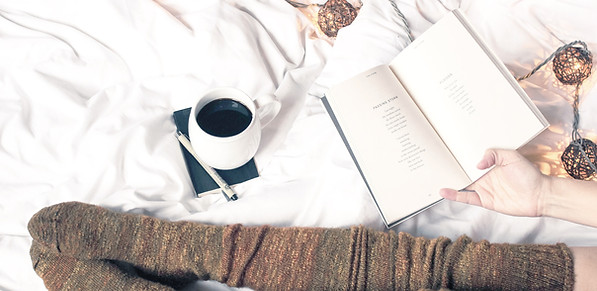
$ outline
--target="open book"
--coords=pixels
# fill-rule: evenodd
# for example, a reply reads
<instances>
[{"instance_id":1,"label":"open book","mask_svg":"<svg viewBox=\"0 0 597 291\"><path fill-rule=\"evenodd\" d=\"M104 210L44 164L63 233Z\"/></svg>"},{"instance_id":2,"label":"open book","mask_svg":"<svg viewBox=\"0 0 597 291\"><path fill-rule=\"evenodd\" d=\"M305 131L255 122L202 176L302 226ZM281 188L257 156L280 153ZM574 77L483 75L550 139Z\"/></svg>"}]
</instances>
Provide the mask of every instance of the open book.
<instances>
[{"instance_id":1,"label":"open book","mask_svg":"<svg viewBox=\"0 0 597 291\"><path fill-rule=\"evenodd\" d=\"M488 48L459 11L455 9L431 27L406 48L387 65L378 66L330 88L322 100L366 183L386 225L390 227L411 217L440 201L439 189L444 187L463 189L486 172L475 168L488 148L518 149L548 127L548 122L518 84L501 61Z\"/></svg>"}]
</instances>

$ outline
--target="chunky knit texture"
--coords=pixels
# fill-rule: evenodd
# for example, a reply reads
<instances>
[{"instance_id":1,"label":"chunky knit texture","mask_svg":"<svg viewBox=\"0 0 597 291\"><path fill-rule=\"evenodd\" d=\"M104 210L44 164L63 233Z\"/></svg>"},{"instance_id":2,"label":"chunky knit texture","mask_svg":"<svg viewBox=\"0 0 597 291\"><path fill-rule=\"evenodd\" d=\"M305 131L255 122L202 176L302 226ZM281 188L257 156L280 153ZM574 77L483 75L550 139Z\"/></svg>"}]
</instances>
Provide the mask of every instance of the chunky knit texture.
<instances>
[{"instance_id":1,"label":"chunky knit texture","mask_svg":"<svg viewBox=\"0 0 597 291\"><path fill-rule=\"evenodd\" d=\"M171 287L147 280L140 277L132 270L127 271L125 266L121 265L117 262L105 260L90 260L80 259L69 256L53 251L34 241L31 248L31 256L33 260L34 269L43 279L46 286L49 290L174 290Z\"/></svg>"},{"instance_id":2,"label":"chunky knit texture","mask_svg":"<svg viewBox=\"0 0 597 291\"><path fill-rule=\"evenodd\" d=\"M574 279L572 255L566 245L526 245L492 244L485 241L475 242L464 236L455 241L445 238L427 239L403 233L373 231L363 227L354 227L349 229L259 227L246 227L239 225L213 226L190 222L171 222L141 215L116 213L100 207L76 202L69 202L41 209L30 221L29 230L34 240L31 251L34 269L50 290L94 289L127 290L166 290L171 287L177 288L198 279L212 279L234 286L246 286L259 290L411 290L448 288L453 289L546 290L572 290Z\"/></svg>"}]
</instances>

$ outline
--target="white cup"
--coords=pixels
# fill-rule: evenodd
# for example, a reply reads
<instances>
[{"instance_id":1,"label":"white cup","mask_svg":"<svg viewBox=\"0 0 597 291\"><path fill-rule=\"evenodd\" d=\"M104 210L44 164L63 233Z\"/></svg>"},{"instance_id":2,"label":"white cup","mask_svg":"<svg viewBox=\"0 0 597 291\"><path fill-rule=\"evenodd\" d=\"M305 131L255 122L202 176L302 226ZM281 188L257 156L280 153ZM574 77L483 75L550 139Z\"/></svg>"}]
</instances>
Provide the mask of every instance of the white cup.
<instances>
[{"instance_id":1,"label":"white cup","mask_svg":"<svg viewBox=\"0 0 597 291\"><path fill-rule=\"evenodd\" d=\"M229 87L222 87L209 90L202 95L196 104L192 107L188 122L189 138L196 154L206 163L214 168L226 170L237 168L245 164L256 154L260 141L262 128L275 118L279 111L281 106L280 102L272 95L263 95L253 100L245 93L237 89Z\"/></svg>"}]
</instances>

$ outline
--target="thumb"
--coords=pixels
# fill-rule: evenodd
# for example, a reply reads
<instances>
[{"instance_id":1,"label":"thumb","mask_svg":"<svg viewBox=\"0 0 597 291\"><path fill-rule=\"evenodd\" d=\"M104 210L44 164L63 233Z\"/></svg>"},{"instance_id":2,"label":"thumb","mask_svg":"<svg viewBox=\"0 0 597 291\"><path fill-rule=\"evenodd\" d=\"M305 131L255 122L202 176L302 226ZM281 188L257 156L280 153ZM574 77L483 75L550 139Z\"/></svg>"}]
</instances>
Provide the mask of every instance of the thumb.
<instances>
[{"instance_id":1,"label":"thumb","mask_svg":"<svg viewBox=\"0 0 597 291\"><path fill-rule=\"evenodd\" d=\"M483 158L481 160L477 165L477 169L484 170L495 165L497 158L497 154L496 150L492 149L488 149L484 154Z\"/></svg>"},{"instance_id":2,"label":"thumb","mask_svg":"<svg viewBox=\"0 0 597 291\"><path fill-rule=\"evenodd\" d=\"M478 163L477 168L483 170L491 167L495 165L499 165L501 166L506 165L514 161L520 160L520 154L515 150L493 149L488 149L485 153L481 161Z\"/></svg>"}]
</instances>

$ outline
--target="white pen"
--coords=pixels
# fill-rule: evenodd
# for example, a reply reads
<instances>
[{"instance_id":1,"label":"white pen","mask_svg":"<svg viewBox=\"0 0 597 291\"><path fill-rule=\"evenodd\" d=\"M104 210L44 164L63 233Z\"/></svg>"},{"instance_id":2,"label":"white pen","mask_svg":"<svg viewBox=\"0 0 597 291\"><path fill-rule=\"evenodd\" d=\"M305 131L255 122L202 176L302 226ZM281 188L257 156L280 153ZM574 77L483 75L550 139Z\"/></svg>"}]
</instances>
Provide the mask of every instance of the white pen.
<instances>
[{"instance_id":1,"label":"white pen","mask_svg":"<svg viewBox=\"0 0 597 291\"><path fill-rule=\"evenodd\" d=\"M179 141L187 150L197 161L210 176L218 185L228 200L237 200L238 198L235 192L221 177L215 170L215 169L208 165L203 161L199 158L193 149L191 144L187 137L181 132L177 130L177 137Z\"/></svg>"}]
</instances>

